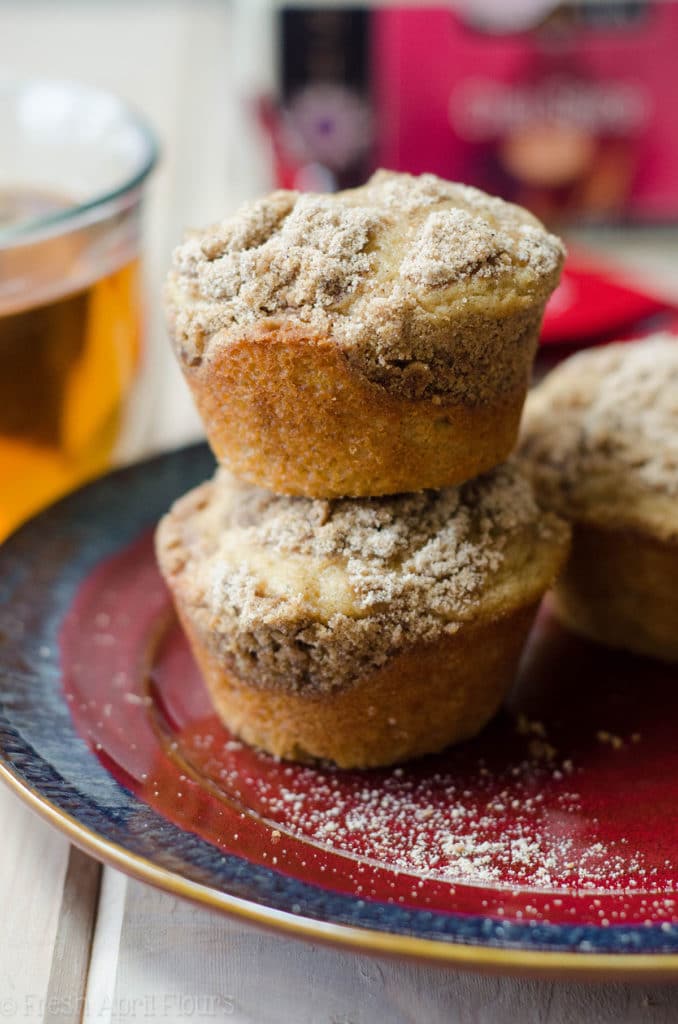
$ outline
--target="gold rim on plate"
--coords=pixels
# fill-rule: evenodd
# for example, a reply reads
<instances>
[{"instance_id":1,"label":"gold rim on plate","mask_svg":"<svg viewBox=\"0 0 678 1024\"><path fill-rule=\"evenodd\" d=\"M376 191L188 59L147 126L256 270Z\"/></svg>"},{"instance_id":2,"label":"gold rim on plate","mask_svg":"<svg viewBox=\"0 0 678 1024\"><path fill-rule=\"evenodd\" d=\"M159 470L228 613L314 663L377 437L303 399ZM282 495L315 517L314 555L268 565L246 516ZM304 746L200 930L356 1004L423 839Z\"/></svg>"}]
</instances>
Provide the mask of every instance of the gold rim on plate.
<instances>
[{"instance_id":1,"label":"gold rim on plate","mask_svg":"<svg viewBox=\"0 0 678 1024\"><path fill-rule=\"evenodd\" d=\"M489 947L419 938L319 921L260 905L192 881L165 869L103 837L85 826L35 791L5 765L0 763L0 776L25 804L64 834L77 846L98 860L156 888L241 919L251 924L291 935L301 940L318 941L368 954L401 957L488 973L535 975L587 980L638 980L675 978L678 971L678 954L585 953Z\"/></svg>"}]
</instances>

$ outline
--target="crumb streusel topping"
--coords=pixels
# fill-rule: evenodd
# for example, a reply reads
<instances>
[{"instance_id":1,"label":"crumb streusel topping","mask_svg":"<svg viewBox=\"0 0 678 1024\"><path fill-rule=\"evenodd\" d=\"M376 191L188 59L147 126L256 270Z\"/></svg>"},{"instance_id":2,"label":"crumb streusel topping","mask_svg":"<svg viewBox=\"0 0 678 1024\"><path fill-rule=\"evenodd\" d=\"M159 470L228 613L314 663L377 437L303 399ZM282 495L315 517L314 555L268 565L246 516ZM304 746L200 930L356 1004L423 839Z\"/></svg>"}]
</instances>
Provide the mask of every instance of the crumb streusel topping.
<instances>
[{"instance_id":1,"label":"crumb streusel topping","mask_svg":"<svg viewBox=\"0 0 678 1024\"><path fill-rule=\"evenodd\" d=\"M457 631L464 622L499 614L538 599L552 577L567 542L568 530L557 518L539 512L528 482L511 463L460 487L385 498L327 501L276 496L238 481L223 470L210 482L179 501L160 526L158 546L161 564L168 575L181 574L181 589L200 618L205 640L231 661L238 675L262 685L328 690L343 685L415 643Z\"/></svg>"},{"instance_id":2,"label":"crumb streusel topping","mask_svg":"<svg viewBox=\"0 0 678 1024\"><path fill-rule=\"evenodd\" d=\"M678 539L678 337L667 334L658 334L638 342L618 343L578 353L554 370L528 399L521 446L524 462L544 503L564 515L612 525L646 527L662 539Z\"/></svg>"},{"instance_id":3,"label":"crumb streusel topping","mask_svg":"<svg viewBox=\"0 0 678 1024\"><path fill-rule=\"evenodd\" d=\"M281 191L244 205L233 217L190 237L176 250L166 292L174 337L183 358L194 365L210 354L210 344L222 344L265 323L283 319L333 339L368 379L413 398L439 394L466 401L483 401L496 391L517 386L510 373L514 347L534 343L544 303L557 282L564 256L563 244L526 211L468 186L447 182L428 173L419 177L380 171L363 187L330 195Z\"/></svg>"}]
</instances>

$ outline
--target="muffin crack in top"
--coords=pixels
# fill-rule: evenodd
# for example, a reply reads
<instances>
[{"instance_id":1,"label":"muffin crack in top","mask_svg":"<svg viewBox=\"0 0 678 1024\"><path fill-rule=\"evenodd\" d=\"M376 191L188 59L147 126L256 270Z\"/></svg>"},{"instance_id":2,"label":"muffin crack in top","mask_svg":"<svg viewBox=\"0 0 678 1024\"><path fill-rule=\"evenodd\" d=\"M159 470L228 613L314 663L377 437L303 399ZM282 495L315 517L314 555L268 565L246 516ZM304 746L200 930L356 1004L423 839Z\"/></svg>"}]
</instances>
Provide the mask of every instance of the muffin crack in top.
<instances>
[{"instance_id":1,"label":"muffin crack in top","mask_svg":"<svg viewBox=\"0 0 678 1024\"><path fill-rule=\"evenodd\" d=\"M365 186L329 196L280 191L244 206L231 218L186 240L176 251L167 293L174 323L174 336L183 359L193 365L210 353L210 346L227 344L262 327L262 318L285 322L332 339L353 365L373 382L412 398L435 394L482 402L499 389L512 390L517 383L512 372L515 348L534 338L545 300L556 283L563 261L563 245L528 212L471 188L434 177L378 172Z\"/></svg>"}]
</instances>

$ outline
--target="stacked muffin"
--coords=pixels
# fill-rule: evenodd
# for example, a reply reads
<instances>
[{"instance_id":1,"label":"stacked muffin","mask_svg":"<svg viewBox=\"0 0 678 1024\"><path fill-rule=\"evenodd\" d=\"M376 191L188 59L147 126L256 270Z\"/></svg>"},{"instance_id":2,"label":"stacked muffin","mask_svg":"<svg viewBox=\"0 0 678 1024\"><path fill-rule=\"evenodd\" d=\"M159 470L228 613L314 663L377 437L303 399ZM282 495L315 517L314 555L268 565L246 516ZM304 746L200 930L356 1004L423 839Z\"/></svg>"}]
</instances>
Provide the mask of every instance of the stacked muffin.
<instances>
[{"instance_id":1,"label":"stacked muffin","mask_svg":"<svg viewBox=\"0 0 678 1024\"><path fill-rule=\"evenodd\" d=\"M529 483L509 457L514 446L545 302L559 280L563 248L529 213L470 188L437 179L380 172L361 188L329 196L278 192L242 208L233 218L190 238L177 250L166 293L173 342L221 468L213 479L179 500L157 529L158 559L219 714L236 735L279 756L297 759L326 758L344 767L386 764L435 750L476 733L494 713L511 680L537 605L567 555L568 529L555 515L538 511Z\"/></svg>"}]
</instances>

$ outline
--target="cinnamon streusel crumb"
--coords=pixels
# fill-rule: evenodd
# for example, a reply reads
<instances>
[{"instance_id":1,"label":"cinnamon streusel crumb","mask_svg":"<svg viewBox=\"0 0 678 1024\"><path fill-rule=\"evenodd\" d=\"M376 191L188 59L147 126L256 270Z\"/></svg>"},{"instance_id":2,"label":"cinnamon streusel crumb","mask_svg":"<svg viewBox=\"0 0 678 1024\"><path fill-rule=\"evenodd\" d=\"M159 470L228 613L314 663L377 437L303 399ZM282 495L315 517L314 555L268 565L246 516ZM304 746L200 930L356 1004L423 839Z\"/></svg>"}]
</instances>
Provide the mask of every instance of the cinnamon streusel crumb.
<instances>
[{"instance_id":1,"label":"cinnamon streusel crumb","mask_svg":"<svg viewBox=\"0 0 678 1024\"><path fill-rule=\"evenodd\" d=\"M576 354L552 372L528 399L521 448L526 468L533 477L539 495L546 505L565 515L613 525L645 526L661 539L678 538L678 337L666 334L658 334L638 342L614 344Z\"/></svg>"},{"instance_id":2,"label":"cinnamon streusel crumb","mask_svg":"<svg viewBox=\"0 0 678 1024\"><path fill-rule=\"evenodd\" d=\"M528 212L467 186L447 182L432 175L413 176L380 171L363 187L330 195L279 192L243 206L231 219L190 237L176 251L167 291L175 338L184 360L194 365L216 344L225 344L267 318L289 321L332 338L353 364L372 381L411 398L439 394L454 400L484 401L498 390L508 392L517 387L516 371L524 377L524 361L514 356L522 344L533 346L544 303L557 281L564 257L563 245Z\"/></svg>"},{"instance_id":3,"label":"cinnamon streusel crumb","mask_svg":"<svg viewBox=\"0 0 678 1024\"><path fill-rule=\"evenodd\" d=\"M494 615L538 599L553 575L567 541L567 528L554 517L540 514L526 480L509 464L461 487L378 499L318 501L277 496L239 482L221 470L214 480L181 499L159 527L158 549L163 571L170 576L181 574L181 586L204 630L205 641L231 662L239 675L261 685L331 690L384 663L394 652L457 630L463 622Z\"/></svg>"}]
</instances>

